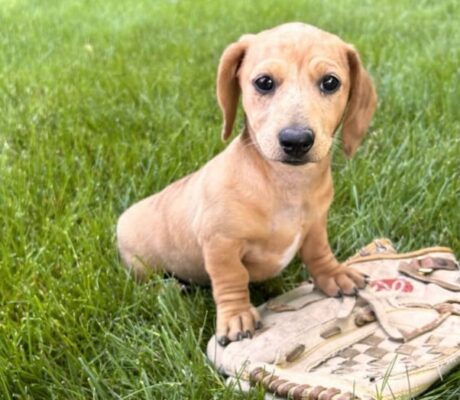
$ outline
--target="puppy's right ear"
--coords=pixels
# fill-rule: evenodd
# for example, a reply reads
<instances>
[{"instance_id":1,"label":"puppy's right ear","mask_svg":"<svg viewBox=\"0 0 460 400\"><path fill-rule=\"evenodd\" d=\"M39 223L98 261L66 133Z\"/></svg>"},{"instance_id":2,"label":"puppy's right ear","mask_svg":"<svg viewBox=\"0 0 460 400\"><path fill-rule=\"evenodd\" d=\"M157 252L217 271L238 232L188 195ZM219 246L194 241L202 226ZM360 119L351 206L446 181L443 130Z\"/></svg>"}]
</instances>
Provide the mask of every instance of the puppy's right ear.
<instances>
[{"instance_id":1,"label":"puppy's right ear","mask_svg":"<svg viewBox=\"0 0 460 400\"><path fill-rule=\"evenodd\" d=\"M236 116L240 89L237 76L239 67L240 67L249 44L250 35L244 35L236 42L230 45L224 50L219 63L217 78L217 96L218 102L223 114L223 119L222 140L226 141L230 137Z\"/></svg>"}]
</instances>

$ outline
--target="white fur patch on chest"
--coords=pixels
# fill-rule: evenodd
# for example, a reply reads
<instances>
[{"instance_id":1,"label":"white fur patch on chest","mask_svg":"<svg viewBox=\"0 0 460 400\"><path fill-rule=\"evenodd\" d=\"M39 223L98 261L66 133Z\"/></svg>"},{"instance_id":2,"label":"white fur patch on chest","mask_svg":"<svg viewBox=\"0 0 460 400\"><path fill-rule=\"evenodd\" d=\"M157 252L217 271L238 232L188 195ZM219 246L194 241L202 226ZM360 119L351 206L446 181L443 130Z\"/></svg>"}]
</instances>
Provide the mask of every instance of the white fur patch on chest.
<instances>
[{"instance_id":1,"label":"white fur patch on chest","mask_svg":"<svg viewBox=\"0 0 460 400\"><path fill-rule=\"evenodd\" d=\"M299 248L300 244L301 236L301 232L299 232L294 238L294 239L290 246L286 249L282 255L280 262L280 266L283 270L290 262L294 257Z\"/></svg>"}]
</instances>

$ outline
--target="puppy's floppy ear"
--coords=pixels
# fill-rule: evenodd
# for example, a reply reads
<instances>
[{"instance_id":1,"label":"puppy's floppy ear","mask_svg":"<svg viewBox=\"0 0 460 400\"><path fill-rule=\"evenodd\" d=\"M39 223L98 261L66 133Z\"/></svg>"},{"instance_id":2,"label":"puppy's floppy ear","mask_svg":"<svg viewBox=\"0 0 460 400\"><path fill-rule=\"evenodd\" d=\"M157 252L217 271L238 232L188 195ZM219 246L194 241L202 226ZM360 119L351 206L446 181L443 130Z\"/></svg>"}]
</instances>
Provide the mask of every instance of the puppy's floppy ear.
<instances>
[{"instance_id":1,"label":"puppy's floppy ear","mask_svg":"<svg viewBox=\"0 0 460 400\"><path fill-rule=\"evenodd\" d=\"M344 150L348 158L352 157L360 144L368 128L377 105L377 96L373 85L369 75L362 64L357 51L350 45L347 54L350 72L351 84L348 104L343 123L342 136Z\"/></svg>"},{"instance_id":2,"label":"puppy's floppy ear","mask_svg":"<svg viewBox=\"0 0 460 400\"><path fill-rule=\"evenodd\" d=\"M217 97L219 105L222 111L224 120L222 132L222 140L227 140L231 134L236 115L240 90L237 74L244 57L245 52L249 45L250 35L244 35L236 42L230 45L224 50L219 63L217 78Z\"/></svg>"}]
</instances>

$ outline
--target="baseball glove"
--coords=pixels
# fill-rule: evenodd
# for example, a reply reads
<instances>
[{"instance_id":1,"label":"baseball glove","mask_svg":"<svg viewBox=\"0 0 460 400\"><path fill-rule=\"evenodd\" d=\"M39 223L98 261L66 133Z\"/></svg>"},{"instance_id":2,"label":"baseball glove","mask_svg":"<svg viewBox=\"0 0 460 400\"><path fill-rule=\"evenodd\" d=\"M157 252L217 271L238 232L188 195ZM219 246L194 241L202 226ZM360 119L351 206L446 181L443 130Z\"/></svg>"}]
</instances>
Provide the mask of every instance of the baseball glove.
<instances>
[{"instance_id":1,"label":"baseball glove","mask_svg":"<svg viewBox=\"0 0 460 400\"><path fill-rule=\"evenodd\" d=\"M248 390L251 386L260 385L266 389L266 399L352 400L382 400L412 397L420 393L460 363L460 267L449 248L428 248L406 254L397 254L388 239L380 239L375 241L344 263L368 275L368 285L354 297L329 298L307 283L258 307L265 326L252 338L232 343L225 347L220 346L214 336L208 344L207 354L213 364L242 390Z\"/></svg>"}]
</instances>

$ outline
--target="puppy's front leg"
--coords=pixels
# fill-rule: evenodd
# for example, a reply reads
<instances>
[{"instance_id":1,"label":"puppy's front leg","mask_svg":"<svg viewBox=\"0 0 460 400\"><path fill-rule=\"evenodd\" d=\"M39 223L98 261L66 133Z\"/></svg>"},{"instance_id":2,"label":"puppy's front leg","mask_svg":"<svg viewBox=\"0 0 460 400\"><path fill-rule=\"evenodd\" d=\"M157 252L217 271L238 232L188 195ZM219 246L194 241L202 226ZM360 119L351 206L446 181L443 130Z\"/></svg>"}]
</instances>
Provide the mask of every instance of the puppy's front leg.
<instances>
[{"instance_id":1,"label":"puppy's front leg","mask_svg":"<svg viewBox=\"0 0 460 400\"><path fill-rule=\"evenodd\" d=\"M360 288L364 288L366 284L366 279L362 274L351 268L345 267L338 262L330 248L327 233L327 215L324 215L314 223L307 235L301 249L301 257L316 285L325 293L330 296L338 296L342 294L353 295L357 290L356 285Z\"/></svg>"},{"instance_id":2,"label":"puppy's front leg","mask_svg":"<svg viewBox=\"0 0 460 400\"><path fill-rule=\"evenodd\" d=\"M220 344L224 345L229 342L252 336L255 330L260 324L260 317L258 311L251 305L248 285L249 281L249 273L241 261L241 251L242 245L241 241L216 236L207 241L203 246L205 265L206 270L210 277L213 294L217 309L217 337Z\"/></svg>"}]
</instances>

